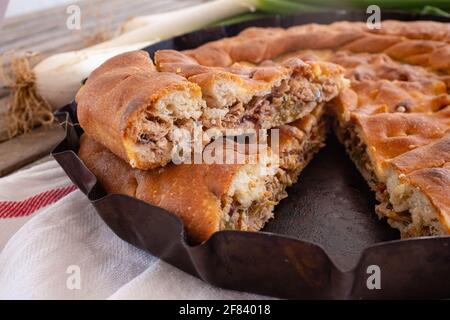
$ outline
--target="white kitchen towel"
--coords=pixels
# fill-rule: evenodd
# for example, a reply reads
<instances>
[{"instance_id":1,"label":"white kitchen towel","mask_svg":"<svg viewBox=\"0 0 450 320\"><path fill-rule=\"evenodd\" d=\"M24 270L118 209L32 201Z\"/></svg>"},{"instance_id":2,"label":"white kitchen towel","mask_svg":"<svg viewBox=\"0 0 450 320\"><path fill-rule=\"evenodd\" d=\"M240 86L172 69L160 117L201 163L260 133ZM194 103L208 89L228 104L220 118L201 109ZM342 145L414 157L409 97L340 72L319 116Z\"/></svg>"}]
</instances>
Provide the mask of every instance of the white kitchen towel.
<instances>
[{"instance_id":1,"label":"white kitchen towel","mask_svg":"<svg viewBox=\"0 0 450 320\"><path fill-rule=\"evenodd\" d=\"M192 276L187 274L147 253L134 247L118 238L105 224L97 214L84 195L75 188L55 161L52 160L0 179L0 299L205 299L258 299L263 297L255 295L215 288Z\"/></svg>"},{"instance_id":2,"label":"white kitchen towel","mask_svg":"<svg viewBox=\"0 0 450 320\"><path fill-rule=\"evenodd\" d=\"M67 194L77 189L70 181L55 161L48 161L28 169L20 171L16 173L0 179L0 252L9 239L22 225L43 208L50 204L55 202Z\"/></svg>"}]
</instances>

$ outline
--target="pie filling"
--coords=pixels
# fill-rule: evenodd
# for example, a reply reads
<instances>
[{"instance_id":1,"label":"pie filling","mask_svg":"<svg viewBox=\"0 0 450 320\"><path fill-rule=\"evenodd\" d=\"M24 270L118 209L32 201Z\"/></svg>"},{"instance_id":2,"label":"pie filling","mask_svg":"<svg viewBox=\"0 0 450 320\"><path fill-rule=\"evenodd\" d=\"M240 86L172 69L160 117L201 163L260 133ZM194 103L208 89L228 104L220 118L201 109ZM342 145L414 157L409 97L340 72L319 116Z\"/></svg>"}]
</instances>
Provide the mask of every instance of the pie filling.
<instances>
[{"instance_id":1,"label":"pie filling","mask_svg":"<svg viewBox=\"0 0 450 320\"><path fill-rule=\"evenodd\" d=\"M175 146L182 144L183 145L191 141L191 135L196 121L200 116L205 104L200 95L196 95L195 93L188 90L176 90L165 95L136 113L130 120L125 129L125 135L128 147L132 152L129 156L140 162L154 163L156 166L167 163L171 158L171 152Z\"/></svg>"},{"instance_id":2,"label":"pie filling","mask_svg":"<svg viewBox=\"0 0 450 320\"><path fill-rule=\"evenodd\" d=\"M248 103L238 102L229 107L228 111L220 121L223 128L243 128L254 127L267 129L288 123L300 118L309 113L320 103L328 101L335 97L339 92L339 84L340 80L332 77L327 78L320 82L314 82L300 75L293 75L291 78L282 80L279 86L275 87L270 93L266 95L253 97Z\"/></svg>"},{"instance_id":3,"label":"pie filling","mask_svg":"<svg viewBox=\"0 0 450 320\"><path fill-rule=\"evenodd\" d=\"M164 115L156 115L146 112L133 127L130 136L134 137L133 142L133 147L139 157L151 162L166 161L170 160L175 146L185 146L190 147L189 144L192 139L191 135L193 134L194 122L192 119L188 119L174 120Z\"/></svg>"},{"instance_id":4,"label":"pie filling","mask_svg":"<svg viewBox=\"0 0 450 320\"><path fill-rule=\"evenodd\" d=\"M248 173L235 179L236 185L241 189L235 188L222 202L222 209L224 213L221 224L220 229L224 229L254 231L260 230L273 216L273 212L274 206L287 196L285 189L296 181L298 176L301 171L318 151L324 146L324 141L326 137L327 128L324 119L321 119L300 142L300 147L293 150L287 150L279 155L279 165L275 175L269 175L262 178L252 173ZM250 186L246 190L242 190L242 186Z\"/></svg>"},{"instance_id":5,"label":"pie filling","mask_svg":"<svg viewBox=\"0 0 450 320\"><path fill-rule=\"evenodd\" d=\"M367 182L370 188L375 192L376 198L380 203L375 208L377 214L379 218L386 218L390 226L399 230L403 238L422 236L440 235L445 233L440 226L437 212L431 204L426 196L418 189L409 184L400 182L398 173L391 169L387 171L387 181L383 182L377 177L367 151L367 146L360 137L355 126L351 125L342 126L335 124L335 131L339 139L344 146L351 159Z\"/></svg>"},{"instance_id":6,"label":"pie filling","mask_svg":"<svg viewBox=\"0 0 450 320\"><path fill-rule=\"evenodd\" d=\"M319 152L321 148L325 146L325 141L328 130L328 126L329 120L322 116L317 125L313 126L306 139L303 139L298 149L292 150L288 150L282 153L280 157L280 166L284 171L286 173L279 178L289 186L296 182L299 174L312 159L315 154Z\"/></svg>"}]
</instances>

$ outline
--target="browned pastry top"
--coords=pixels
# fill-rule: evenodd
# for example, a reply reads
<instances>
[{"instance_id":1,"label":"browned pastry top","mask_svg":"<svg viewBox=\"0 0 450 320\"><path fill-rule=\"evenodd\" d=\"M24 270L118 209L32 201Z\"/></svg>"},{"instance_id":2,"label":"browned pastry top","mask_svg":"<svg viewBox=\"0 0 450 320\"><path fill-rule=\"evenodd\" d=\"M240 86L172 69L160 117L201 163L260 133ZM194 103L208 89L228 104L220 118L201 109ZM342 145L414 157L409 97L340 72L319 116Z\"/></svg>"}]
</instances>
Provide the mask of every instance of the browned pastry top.
<instances>
[{"instance_id":1,"label":"browned pastry top","mask_svg":"<svg viewBox=\"0 0 450 320\"><path fill-rule=\"evenodd\" d=\"M449 187L450 189L450 131L448 131L441 139L436 139L431 143L402 154L391 161L392 165L402 173L399 178L408 181L422 190L426 190L426 193L434 205L439 208L440 216L447 228L450 229L450 196Z\"/></svg>"},{"instance_id":2,"label":"browned pastry top","mask_svg":"<svg viewBox=\"0 0 450 320\"><path fill-rule=\"evenodd\" d=\"M324 59L342 66L346 69L346 76L351 82L351 87L343 92L337 100L340 116L348 118L361 124L367 134L377 146L381 155L391 158L419 146L427 144L442 137L450 127L450 98L449 94L450 52L450 24L428 21L405 22L391 21L382 21L382 29L368 29L364 23L350 22L338 22L328 25L311 24L296 26L287 29L277 28L248 28L235 37L226 38L211 42L192 50L185 51L183 56L198 65L225 68L231 68L237 63L259 64L274 59L282 64L293 58L300 58L308 63L312 60Z\"/></svg>"},{"instance_id":3,"label":"browned pastry top","mask_svg":"<svg viewBox=\"0 0 450 320\"><path fill-rule=\"evenodd\" d=\"M303 50L345 50L355 53L365 52L372 53L384 53L394 59L411 64L420 65L436 71L448 74L450 70L450 47L447 41L449 37L448 24L432 22L408 25L404 22L391 21L378 32L367 28L360 23L340 22L328 25L310 24L291 27L287 29L277 28L248 28L235 37L226 38L208 43L195 49L184 52L194 58L201 64L207 66L226 67L236 62L245 61L258 64L266 60L273 59L288 52ZM429 33L433 27L443 31L436 36ZM406 28L410 31L404 33Z\"/></svg>"},{"instance_id":4,"label":"browned pastry top","mask_svg":"<svg viewBox=\"0 0 450 320\"><path fill-rule=\"evenodd\" d=\"M342 27L346 29L350 27L356 29L377 34L386 35L403 36L410 39L417 39L441 41L450 42L450 24L443 23L432 21L409 21L409 22L394 20L386 20L382 22L382 27L379 29L367 29L366 23L360 22L348 22L346 21L333 23L336 28Z\"/></svg>"},{"instance_id":5,"label":"browned pastry top","mask_svg":"<svg viewBox=\"0 0 450 320\"><path fill-rule=\"evenodd\" d=\"M340 29L344 31L352 27L359 32L375 34L380 41L385 36L387 44L394 35L398 42L387 49L376 50L367 42L367 52L357 49L356 43L365 41L361 40L329 50L304 50L289 54L305 59L325 59L343 66L346 70L346 76L350 81L350 88L344 91L336 100L337 116L351 124L355 124L362 132L363 137L377 169L391 167L401 173L400 178L418 188L426 195L437 210L441 222L450 232L450 167L449 163L450 133L450 108L449 53L450 25L436 22L417 22L411 23L391 21L384 22L384 26L380 31L366 29L363 24L343 22L331 25L332 30Z\"/></svg>"},{"instance_id":6,"label":"browned pastry top","mask_svg":"<svg viewBox=\"0 0 450 320\"><path fill-rule=\"evenodd\" d=\"M450 129L450 100L449 89L446 77L421 67L402 63L394 60L383 53L375 54L360 53L354 54L344 51L337 51L329 56L330 60L345 67L347 76L351 82L350 89L342 93L336 101L340 116L356 124L361 128L366 142L371 150L369 150L377 162L377 167L382 167L399 156L438 141L443 138Z\"/></svg>"}]
</instances>

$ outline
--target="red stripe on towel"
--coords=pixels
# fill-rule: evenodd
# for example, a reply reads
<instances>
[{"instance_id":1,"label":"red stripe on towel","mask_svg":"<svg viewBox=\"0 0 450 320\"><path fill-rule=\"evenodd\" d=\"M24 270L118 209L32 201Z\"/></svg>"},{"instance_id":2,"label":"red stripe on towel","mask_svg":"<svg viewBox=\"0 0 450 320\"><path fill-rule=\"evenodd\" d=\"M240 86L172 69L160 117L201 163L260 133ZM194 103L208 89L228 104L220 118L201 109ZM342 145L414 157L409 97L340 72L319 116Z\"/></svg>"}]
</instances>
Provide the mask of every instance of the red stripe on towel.
<instances>
[{"instance_id":1,"label":"red stripe on towel","mask_svg":"<svg viewBox=\"0 0 450 320\"><path fill-rule=\"evenodd\" d=\"M20 217L27 216L32 214L36 211L44 207L57 201L68 194L72 192L76 189L76 185L70 185L70 186L49 190L35 195L24 200L16 201L0 201L0 218L7 218Z\"/></svg>"}]
</instances>

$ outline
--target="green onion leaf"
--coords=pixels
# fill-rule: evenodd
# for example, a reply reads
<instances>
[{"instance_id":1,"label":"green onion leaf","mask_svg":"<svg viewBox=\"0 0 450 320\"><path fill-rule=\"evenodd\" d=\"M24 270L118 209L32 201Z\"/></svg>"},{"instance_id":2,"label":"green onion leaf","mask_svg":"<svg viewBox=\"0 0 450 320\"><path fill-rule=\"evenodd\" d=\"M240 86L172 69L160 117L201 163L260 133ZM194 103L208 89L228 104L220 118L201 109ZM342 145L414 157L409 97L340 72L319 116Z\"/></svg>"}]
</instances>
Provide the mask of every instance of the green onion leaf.
<instances>
[{"instance_id":1,"label":"green onion leaf","mask_svg":"<svg viewBox=\"0 0 450 320\"><path fill-rule=\"evenodd\" d=\"M426 6L422 9L421 13L424 14L429 14L434 15L441 16L445 17L450 18L450 13L447 12L439 8L431 6Z\"/></svg>"}]
</instances>

